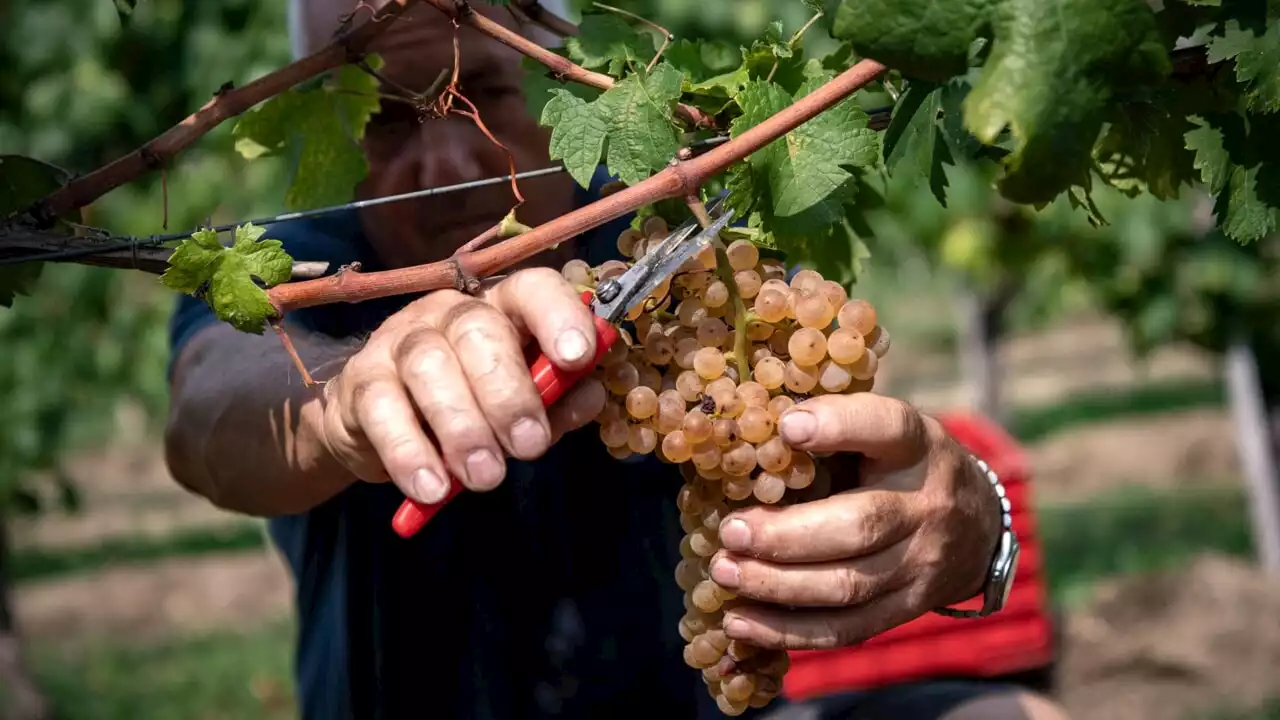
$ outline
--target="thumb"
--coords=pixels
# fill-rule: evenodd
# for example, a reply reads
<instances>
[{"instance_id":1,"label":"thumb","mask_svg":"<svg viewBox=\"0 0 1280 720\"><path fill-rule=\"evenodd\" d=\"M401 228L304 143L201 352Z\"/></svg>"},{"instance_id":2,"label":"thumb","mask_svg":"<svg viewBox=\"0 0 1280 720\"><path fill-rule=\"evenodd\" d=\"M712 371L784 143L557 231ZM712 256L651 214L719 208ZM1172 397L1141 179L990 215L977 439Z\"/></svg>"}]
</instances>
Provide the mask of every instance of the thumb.
<instances>
[{"instance_id":1,"label":"thumb","mask_svg":"<svg viewBox=\"0 0 1280 720\"><path fill-rule=\"evenodd\" d=\"M779 434L791 447L817 453L830 452L860 453L887 466L907 466L915 464L926 454L928 446L927 426L924 418L914 407L903 401L871 393L857 393L846 395L824 395L804 401L785 412L779 420Z\"/></svg>"}]
</instances>

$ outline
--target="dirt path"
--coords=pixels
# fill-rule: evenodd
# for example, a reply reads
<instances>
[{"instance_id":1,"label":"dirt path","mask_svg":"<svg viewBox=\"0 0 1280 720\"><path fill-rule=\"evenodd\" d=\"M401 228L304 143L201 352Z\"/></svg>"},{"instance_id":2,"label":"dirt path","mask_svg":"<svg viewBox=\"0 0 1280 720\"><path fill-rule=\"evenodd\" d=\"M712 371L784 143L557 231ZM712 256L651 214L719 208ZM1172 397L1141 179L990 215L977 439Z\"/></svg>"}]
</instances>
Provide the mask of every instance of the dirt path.
<instances>
[{"instance_id":1,"label":"dirt path","mask_svg":"<svg viewBox=\"0 0 1280 720\"><path fill-rule=\"evenodd\" d=\"M1067 429L1027 448L1032 469L1037 500L1041 502L1066 502L1083 500L1124 485L1140 485L1165 491L1238 481L1241 472L1230 418L1223 410L1204 409L1121 420Z\"/></svg>"},{"instance_id":2,"label":"dirt path","mask_svg":"<svg viewBox=\"0 0 1280 720\"><path fill-rule=\"evenodd\" d=\"M19 586L15 603L20 624L31 643L76 643L102 638L140 642L180 634L232 627L253 627L267 620L282 617L290 611L292 589L288 574L275 554L263 550L243 553L172 559L141 566L112 568L96 572Z\"/></svg>"}]
</instances>

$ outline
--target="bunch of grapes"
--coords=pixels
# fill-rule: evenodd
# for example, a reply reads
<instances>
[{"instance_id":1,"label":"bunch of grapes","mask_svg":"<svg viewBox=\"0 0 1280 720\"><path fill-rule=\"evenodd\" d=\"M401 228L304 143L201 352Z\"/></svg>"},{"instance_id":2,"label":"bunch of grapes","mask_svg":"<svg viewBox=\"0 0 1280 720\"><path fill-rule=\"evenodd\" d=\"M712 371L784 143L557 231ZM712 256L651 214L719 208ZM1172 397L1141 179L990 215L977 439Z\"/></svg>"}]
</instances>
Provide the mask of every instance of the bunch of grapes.
<instances>
[{"instance_id":1,"label":"bunch of grapes","mask_svg":"<svg viewBox=\"0 0 1280 720\"><path fill-rule=\"evenodd\" d=\"M725 611L746 601L710 580L709 561L720 548L719 525L729 512L756 503L793 503L799 491L812 490L819 470L810 454L792 450L776 432L780 415L799 401L820 394L870 391L880 362L890 348L890 334L878 325L875 307L861 299L849 299L843 287L811 270L800 271L787 282L785 268L779 260L762 259L755 245L739 239L728 246L718 268L716 248L708 246L628 313L629 325L595 370L611 395L598 419L600 438L614 457L653 453L662 461L679 464L686 482L676 497L685 534L675 578L683 592L687 612L679 624L687 663L701 672L722 713L733 716L767 704L779 693L790 656L727 638L721 626ZM616 241L622 254L638 260L664 240L669 228L660 217L649 217L639 229L625 230ZM627 263L612 260L594 268L577 259L563 266L564 278L583 289L625 272Z\"/></svg>"}]
</instances>

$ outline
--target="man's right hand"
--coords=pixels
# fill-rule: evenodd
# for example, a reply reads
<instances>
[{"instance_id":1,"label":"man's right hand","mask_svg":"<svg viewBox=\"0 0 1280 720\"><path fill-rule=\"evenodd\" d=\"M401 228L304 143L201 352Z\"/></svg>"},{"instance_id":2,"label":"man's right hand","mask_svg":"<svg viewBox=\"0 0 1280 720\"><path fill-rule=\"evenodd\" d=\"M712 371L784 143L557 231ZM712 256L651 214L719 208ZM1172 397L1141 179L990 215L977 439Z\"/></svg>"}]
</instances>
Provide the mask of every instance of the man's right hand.
<instances>
[{"instance_id":1,"label":"man's right hand","mask_svg":"<svg viewBox=\"0 0 1280 720\"><path fill-rule=\"evenodd\" d=\"M591 364L596 344L593 317L572 286L552 269L537 268L520 271L483 289L475 298L452 290L433 291L389 318L325 387L322 437L329 452L359 478L371 482L393 481L407 496L429 504L440 501L447 494L449 473L471 490L484 491L498 486L505 474L505 456L528 460L541 456L562 434L591 422L603 407L607 392L597 380L587 377L549 409L544 409L528 368L523 347L531 336L554 364L569 371Z\"/></svg>"}]
</instances>

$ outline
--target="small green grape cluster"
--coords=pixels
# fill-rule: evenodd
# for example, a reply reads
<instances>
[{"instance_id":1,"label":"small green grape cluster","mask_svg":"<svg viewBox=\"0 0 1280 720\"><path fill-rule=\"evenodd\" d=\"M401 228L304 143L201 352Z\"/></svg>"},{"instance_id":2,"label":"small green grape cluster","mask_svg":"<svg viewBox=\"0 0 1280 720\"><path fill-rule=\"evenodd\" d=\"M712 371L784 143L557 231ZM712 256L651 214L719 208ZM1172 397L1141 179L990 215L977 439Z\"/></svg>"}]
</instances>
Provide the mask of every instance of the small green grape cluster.
<instances>
[{"instance_id":1,"label":"small green grape cluster","mask_svg":"<svg viewBox=\"0 0 1280 720\"><path fill-rule=\"evenodd\" d=\"M815 483L819 470L810 454L791 449L776 431L781 414L801 400L820 394L871 391L880 360L890 351L890 334L878 324L875 308L863 299L849 299L843 287L811 270L800 271L787 282L785 267L777 260L763 259L752 243L736 240L724 252L732 271L733 293L717 271L715 248L706 248L628 312L621 340L611 348L595 371L611 395L598 419L600 439L615 458L653 453L662 461L679 464L686 481L677 498L684 535L674 579L685 594L686 614L680 623L687 663L701 672L721 711L730 717L767 704L778 694L789 663L789 655L728 639L721 627L724 611L745 600L710 580L710 558L720 549L719 524L730 511L755 503L785 503ZM669 227L661 218L653 217L618 236L619 251L637 260L665 238ZM563 266L564 278L583 289L627 271L627 263L612 260L594 268L577 259ZM746 342L736 346L736 327L744 330ZM745 373L741 373L735 348L744 354ZM732 293L742 301L740 315Z\"/></svg>"}]
</instances>

